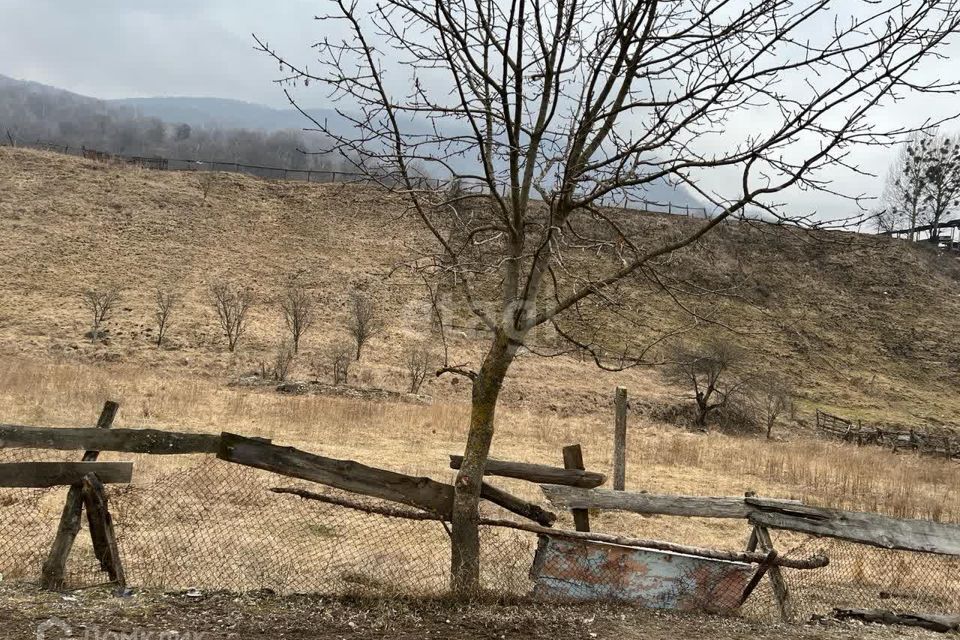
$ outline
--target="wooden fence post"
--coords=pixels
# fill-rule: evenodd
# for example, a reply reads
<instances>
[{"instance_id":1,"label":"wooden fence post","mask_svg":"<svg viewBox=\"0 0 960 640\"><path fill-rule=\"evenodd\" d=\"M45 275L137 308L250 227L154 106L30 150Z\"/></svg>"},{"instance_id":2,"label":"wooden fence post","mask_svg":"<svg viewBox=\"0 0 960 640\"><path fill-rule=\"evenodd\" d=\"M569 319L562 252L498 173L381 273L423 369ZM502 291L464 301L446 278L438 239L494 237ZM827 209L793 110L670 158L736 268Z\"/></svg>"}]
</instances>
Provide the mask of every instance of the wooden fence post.
<instances>
[{"instance_id":1,"label":"wooden fence post","mask_svg":"<svg viewBox=\"0 0 960 640\"><path fill-rule=\"evenodd\" d=\"M582 449L579 444L564 446L563 451L564 468L570 469L585 470L583 460ZM589 511L585 509L572 509L572 511L576 531L586 532L590 532L589 515Z\"/></svg>"},{"instance_id":2,"label":"wooden fence post","mask_svg":"<svg viewBox=\"0 0 960 640\"><path fill-rule=\"evenodd\" d=\"M125 574L121 562L112 519L108 509L108 502L104 487L95 474L91 473L84 477L82 488L83 501L87 511L88 521L96 558L100 562L101 568L107 572L111 580L116 583L121 589L126 586Z\"/></svg>"},{"instance_id":3,"label":"wooden fence post","mask_svg":"<svg viewBox=\"0 0 960 640\"><path fill-rule=\"evenodd\" d=\"M41 587L48 590L61 590L64 582L68 557L80 528L83 503L82 485L74 485L69 488L67 498L62 513L56 536L47 558L42 567ZM106 401L96 424L96 428L107 429L111 427L119 407L118 402ZM96 462L100 451L86 451L81 460L85 462Z\"/></svg>"},{"instance_id":4,"label":"wooden fence post","mask_svg":"<svg viewBox=\"0 0 960 640\"><path fill-rule=\"evenodd\" d=\"M627 413L628 405L626 388L618 386L615 391L615 419L613 473L613 489L623 491L625 487L626 461L626 443Z\"/></svg>"}]
</instances>

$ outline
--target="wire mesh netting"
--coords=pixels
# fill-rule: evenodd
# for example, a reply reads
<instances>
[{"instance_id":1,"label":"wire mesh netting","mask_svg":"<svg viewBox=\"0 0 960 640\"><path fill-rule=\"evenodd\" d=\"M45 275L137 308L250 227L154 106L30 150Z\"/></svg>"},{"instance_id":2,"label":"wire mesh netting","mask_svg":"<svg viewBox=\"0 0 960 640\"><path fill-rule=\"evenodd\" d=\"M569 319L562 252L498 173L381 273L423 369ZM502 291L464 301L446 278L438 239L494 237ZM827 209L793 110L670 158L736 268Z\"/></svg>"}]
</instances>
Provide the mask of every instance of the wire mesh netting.
<instances>
[{"instance_id":1,"label":"wire mesh netting","mask_svg":"<svg viewBox=\"0 0 960 640\"><path fill-rule=\"evenodd\" d=\"M137 587L176 590L191 588L242 591L269 589L278 593L427 596L444 595L449 585L450 540L443 523L391 517L269 491L275 487L320 490L315 486L205 456L147 456L105 453L101 458L132 460L137 470L133 485L109 485L107 490L128 583ZM754 566L554 537L547 540L527 532L487 526L481 528L482 585L488 593L505 598L532 597L550 600L609 600L680 609L736 610L755 570ZM939 555L883 550L847 542L776 532L774 541L783 556L803 559L819 553L831 558L827 567L810 571L782 569L790 593L793 619L829 614L834 607L881 608L905 612L955 612L960 610L960 559ZM5 581L36 582L55 534L68 489L0 489L0 573ZM68 564L67 587L80 588L105 583L84 522ZM762 580L740 611L749 617L771 618L779 614L769 579ZM0 461L77 460L74 452L0 449ZM336 497L349 495L326 487L321 493ZM743 540L728 545L735 551Z\"/></svg>"}]
</instances>

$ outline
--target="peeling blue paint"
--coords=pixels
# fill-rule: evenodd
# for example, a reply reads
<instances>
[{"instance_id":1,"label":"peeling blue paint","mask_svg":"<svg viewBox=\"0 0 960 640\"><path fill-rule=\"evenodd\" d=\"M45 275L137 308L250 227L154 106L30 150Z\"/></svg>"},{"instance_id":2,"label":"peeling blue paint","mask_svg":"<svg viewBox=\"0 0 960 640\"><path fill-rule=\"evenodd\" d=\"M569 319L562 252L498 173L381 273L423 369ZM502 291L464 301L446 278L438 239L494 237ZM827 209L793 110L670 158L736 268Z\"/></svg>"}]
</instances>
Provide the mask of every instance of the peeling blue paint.
<instances>
[{"instance_id":1,"label":"peeling blue paint","mask_svg":"<svg viewBox=\"0 0 960 640\"><path fill-rule=\"evenodd\" d=\"M751 564L711 559L671 552L588 541L541 536L539 545L530 574L535 583L533 596L547 600L574 601L602 601L625 602L650 608L689 611L732 611L738 607L745 588L756 570Z\"/></svg>"}]
</instances>

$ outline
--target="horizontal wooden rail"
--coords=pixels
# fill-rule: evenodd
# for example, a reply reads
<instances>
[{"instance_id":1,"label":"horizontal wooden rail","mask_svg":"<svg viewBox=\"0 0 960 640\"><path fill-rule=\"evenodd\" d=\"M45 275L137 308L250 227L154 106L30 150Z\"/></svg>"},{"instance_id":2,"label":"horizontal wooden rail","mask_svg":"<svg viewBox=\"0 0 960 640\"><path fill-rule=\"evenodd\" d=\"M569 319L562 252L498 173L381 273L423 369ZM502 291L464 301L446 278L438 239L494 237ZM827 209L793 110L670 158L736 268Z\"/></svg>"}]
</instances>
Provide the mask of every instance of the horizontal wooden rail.
<instances>
[{"instance_id":1,"label":"horizontal wooden rail","mask_svg":"<svg viewBox=\"0 0 960 640\"><path fill-rule=\"evenodd\" d=\"M625 546L646 548L721 560L751 563L766 563L772 566L780 566L799 569L813 569L827 566L829 561L826 556L816 555L807 558L771 557L769 553L745 552L735 552L695 547L662 541L607 534L553 529L533 524L500 519L481 518L478 523L485 526L509 528L552 537L600 542ZM441 516L376 505L364 504L351 499L337 496L329 496L299 489L281 488L272 488L275 493L288 494L369 513L373 513L391 517L422 521L427 520L446 520Z\"/></svg>"},{"instance_id":2,"label":"horizontal wooden rail","mask_svg":"<svg viewBox=\"0 0 960 640\"><path fill-rule=\"evenodd\" d=\"M487 459L484 474L494 476L506 477L524 480L540 484L562 485L573 486L588 489L598 487L606 482L606 476L601 473L530 463L504 461L493 459ZM457 455L450 455L450 469L460 469L463 461L463 456Z\"/></svg>"},{"instance_id":3,"label":"horizontal wooden rail","mask_svg":"<svg viewBox=\"0 0 960 640\"><path fill-rule=\"evenodd\" d=\"M17 463L0 463L0 487L29 488L44 488L65 485L79 485L87 474L94 472L101 483L129 483L132 478L133 464L128 462L19 462Z\"/></svg>"},{"instance_id":4,"label":"horizontal wooden rail","mask_svg":"<svg viewBox=\"0 0 960 640\"><path fill-rule=\"evenodd\" d=\"M901 519L875 513L847 511L804 505L791 505L759 498L745 498L753 510L749 517L751 523L768 527L836 538L883 548L960 556L960 525L941 523L925 520Z\"/></svg>"},{"instance_id":5,"label":"horizontal wooden rail","mask_svg":"<svg viewBox=\"0 0 960 640\"><path fill-rule=\"evenodd\" d=\"M212 434L172 432L150 429L55 428L0 424L0 448L35 448L61 450L106 451L155 454L183 454L216 453L219 447L220 435Z\"/></svg>"},{"instance_id":6,"label":"horizontal wooden rail","mask_svg":"<svg viewBox=\"0 0 960 640\"><path fill-rule=\"evenodd\" d=\"M542 485L542 490L556 509L601 509L626 511L648 515L653 514L679 516L725 518L747 518L752 525L836 538L883 548L960 556L960 525L939 523L925 520L901 519L874 513L848 511L805 505L795 500L778 500L753 497L703 497L631 493L597 489L589 490L552 485Z\"/></svg>"},{"instance_id":7,"label":"horizontal wooden rail","mask_svg":"<svg viewBox=\"0 0 960 640\"><path fill-rule=\"evenodd\" d=\"M592 509L625 511L647 515L665 515L718 518L747 518L755 509L747 504L744 497L708 497L638 493L598 489L588 490L552 485L542 485L541 489L554 507L561 510L576 509ZM798 501L783 500L783 504L802 504Z\"/></svg>"}]
</instances>

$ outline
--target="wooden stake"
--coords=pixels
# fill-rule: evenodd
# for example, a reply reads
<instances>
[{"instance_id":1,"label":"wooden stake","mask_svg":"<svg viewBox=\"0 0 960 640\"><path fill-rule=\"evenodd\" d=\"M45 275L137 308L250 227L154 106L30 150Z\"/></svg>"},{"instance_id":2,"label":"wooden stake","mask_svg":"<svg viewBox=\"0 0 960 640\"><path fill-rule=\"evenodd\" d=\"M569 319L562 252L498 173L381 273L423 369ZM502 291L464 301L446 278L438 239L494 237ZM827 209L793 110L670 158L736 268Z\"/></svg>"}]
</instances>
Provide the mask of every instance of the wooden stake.
<instances>
[{"instance_id":1,"label":"wooden stake","mask_svg":"<svg viewBox=\"0 0 960 640\"><path fill-rule=\"evenodd\" d=\"M579 444L574 444L563 447L563 452L564 468L571 469L585 470L583 460L582 449ZM570 511L573 515L576 531L585 532L590 532L589 515L588 509L574 509Z\"/></svg>"},{"instance_id":2,"label":"wooden stake","mask_svg":"<svg viewBox=\"0 0 960 640\"><path fill-rule=\"evenodd\" d=\"M792 605L788 589L779 566L775 565L769 567L768 574L770 578L774 593L780 612L781 620L785 622L790 621L792 617ZM767 552L774 551L772 540L768 531L765 527L757 525L754 530L761 550Z\"/></svg>"},{"instance_id":3,"label":"wooden stake","mask_svg":"<svg viewBox=\"0 0 960 640\"><path fill-rule=\"evenodd\" d=\"M93 543L95 554L103 570L107 572L111 580L121 588L126 586L125 574L121 562L112 519L108 509L108 502L104 487L95 474L88 474L83 480L82 491L84 504L87 510L88 522Z\"/></svg>"},{"instance_id":4,"label":"wooden stake","mask_svg":"<svg viewBox=\"0 0 960 640\"><path fill-rule=\"evenodd\" d=\"M614 436L613 485L614 490L624 491L625 487L626 461L626 438L628 401L626 387L617 387L615 393L615 411L616 415Z\"/></svg>"},{"instance_id":5,"label":"wooden stake","mask_svg":"<svg viewBox=\"0 0 960 640\"><path fill-rule=\"evenodd\" d=\"M77 534L80 528L83 503L81 485L74 485L70 487L62 513L56 536L47 558L42 567L41 587L48 590L59 590L63 588L67 560ZM97 428L107 429L111 427L119 407L118 402L106 401L96 424ZM81 460L85 462L92 462L97 460L100 451L86 451Z\"/></svg>"}]
</instances>

